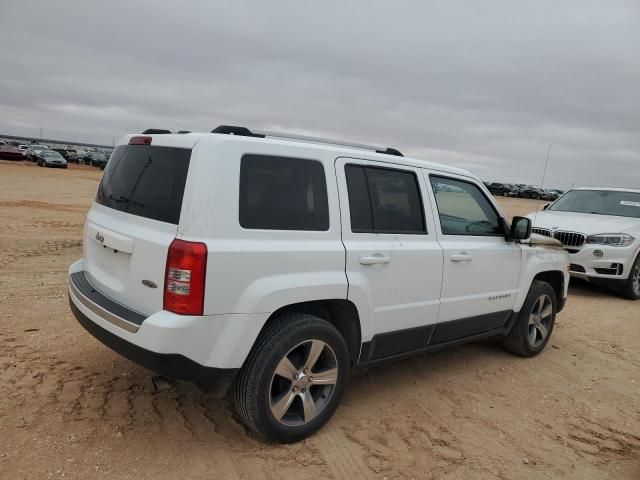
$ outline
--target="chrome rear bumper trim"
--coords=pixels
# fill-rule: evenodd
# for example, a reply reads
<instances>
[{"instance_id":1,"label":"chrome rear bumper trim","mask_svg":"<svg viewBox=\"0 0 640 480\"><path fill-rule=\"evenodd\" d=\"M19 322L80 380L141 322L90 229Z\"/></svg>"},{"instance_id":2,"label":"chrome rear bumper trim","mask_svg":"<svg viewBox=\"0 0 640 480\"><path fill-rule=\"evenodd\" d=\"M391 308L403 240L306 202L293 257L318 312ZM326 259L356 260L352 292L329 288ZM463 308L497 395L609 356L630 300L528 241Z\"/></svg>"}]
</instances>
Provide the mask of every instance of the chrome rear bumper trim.
<instances>
[{"instance_id":1,"label":"chrome rear bumper trim","mask_svg":"<svg viewBox=\"0 0 640 480\"><path fill-rule=\"evenodd\" d=\"M75 285L73 276L69 276L69 288L74 297L78 302L101 318L111 323L132 333L136 333L139 329L139 325L130 322L116 315L93 302L82 293L80 291Z\"/></svg>"}]
</instances>

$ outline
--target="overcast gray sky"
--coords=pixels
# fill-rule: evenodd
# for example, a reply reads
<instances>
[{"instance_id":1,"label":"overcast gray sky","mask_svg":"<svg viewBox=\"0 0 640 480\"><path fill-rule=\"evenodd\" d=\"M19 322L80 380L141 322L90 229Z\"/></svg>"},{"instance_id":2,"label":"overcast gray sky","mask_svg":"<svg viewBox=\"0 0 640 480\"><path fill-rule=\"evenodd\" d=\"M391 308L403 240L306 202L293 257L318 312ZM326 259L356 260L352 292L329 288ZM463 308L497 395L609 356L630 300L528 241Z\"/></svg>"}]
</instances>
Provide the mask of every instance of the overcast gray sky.
<instances>
[{"instance_id":1,"label":"overcast gray sky","mask_svg":"<svg viewBox=\"0 0 640 480\"><path fill-rule=\"evenodd\" d=\"M545 186L595 185L640 187L640 0L434 1L228 1L127 1L120 2L0 0L0 133L37 136L42 126L45 137L111 144L112 138L151 127L208 131L222 123L394 146L408 155L468 168L484 179L540 184L548 143L553 144Z\"/></svg>"}]
</instances>

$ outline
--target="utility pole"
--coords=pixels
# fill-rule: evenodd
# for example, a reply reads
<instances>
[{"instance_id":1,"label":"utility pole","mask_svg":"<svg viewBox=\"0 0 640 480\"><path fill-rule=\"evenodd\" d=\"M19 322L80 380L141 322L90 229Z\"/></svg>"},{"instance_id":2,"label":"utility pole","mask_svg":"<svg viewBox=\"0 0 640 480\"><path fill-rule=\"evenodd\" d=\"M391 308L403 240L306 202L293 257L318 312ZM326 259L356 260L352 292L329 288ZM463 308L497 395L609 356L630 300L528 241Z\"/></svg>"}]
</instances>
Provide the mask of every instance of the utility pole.
<instances>
[{"instance_id":1,"label":"utility pole","mask_svg":"<svg viewBox=\"0 0 640 480\"><path fill-rule=\"evenodd\" d=\"M39 136L40 141L42 141L43 135L43 130L41 126L40 127L40 138Z\"/></svg>"}]
</instances>

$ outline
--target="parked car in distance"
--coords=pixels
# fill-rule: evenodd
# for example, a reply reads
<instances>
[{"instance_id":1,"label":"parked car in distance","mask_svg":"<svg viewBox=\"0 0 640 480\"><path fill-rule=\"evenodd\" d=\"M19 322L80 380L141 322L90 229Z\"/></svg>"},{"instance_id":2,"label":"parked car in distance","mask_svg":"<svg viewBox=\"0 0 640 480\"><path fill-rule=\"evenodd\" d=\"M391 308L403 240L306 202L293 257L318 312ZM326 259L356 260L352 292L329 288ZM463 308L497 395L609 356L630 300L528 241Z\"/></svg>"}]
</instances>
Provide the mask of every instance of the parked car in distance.
<instances>
[{"instance_id":1,"label":"parked car in distance","mask_svg":"<svg viewBox=\"0 0 640 480\"><path fill-rule=\"evenodd\" d=\"M108 161L108 157L104 153L95 151L89 151L84 157L84 163L87 164L98 167L103 171Z\"/></svg>"},{"instance_id":2,"label":"parked car in distance","mask_svg":"<svg viewBox=\"0 0 640 480\"><path fill-rule=\"evenodd\" d=\"M570 255L570 275L619 291L625 298L640 299L640 190L603 188L577 188L569 191L552 204L546 205L544 211L529 215L535 221L534 232L561 240Z\"/></svg>"},{"instance_id":3,"label":"parked car in distance","mask_svg":"<svg viewBox=\"0 0 640 480\"><path fill-rule=\"evenodd\" d=\"M526 185L521 187L518 194L519 198L540 199L542 195L542 191L540 188Z\"/></svg>"},{"instance_id":4,"label":"parked car in distance","mask_svg":"<svg viewBox=\"0 0 640 480\"><path fill-rule=\"evenodd\" d=\"M493 182L486 184L488 190L494 195L504 196L505 192L509 191L509 187L505 184L496 182Z\"/></svg>"},{"instance_id":5,"label":"parked car in distance","mask_svg":"<svg viewBox=\"0 0 640 480\"><path fill-rule=\"evenodd\" d=\"M67 168L67 161L61 154L56 151L49 149L39 151L39 153L35 154L37 165L47 167Z\"/></svg>"},{"instance_id":6,"label":"parked car in distance","mask_svg":"<svg viewBox=\"0 0 640 480\"><path fill-rule=\"evenodd\" d=\"M23 157L25 157L27 156L27 152L29 149L29 145L25 144L20 144L19 143L18 148L22 153Z\"/></svg>"},{"instance_id":7,"label":"parked car in distance","mask_svg":"<svg viewBox=\"0 0 640 480\"><path fill-rule=\"evenodd\" d=\"M403 157L397 150L281 135L258 135L246 128L225 126L208 133L128 135L118 144L102 178L84 227L84 256L69 268L69 297L71 309L84 328L114 350L163 375L190 380L220 397L230 390L240 417L246 426L268 441L291 442L303 439L321 428L334 415L352 372L387 361L487 337L501 336L508 351L527 357L538 355L549 341L556 315L564 306L569 278L567 252L553 239L530 240L531 220L518 216L509 224L497 203L477 178L465 170Z\"/></svg>"},{"instance_id":8,"label":"parked car in distance","mask_svg":"<svg viewBox=\"0 0 640 480\"><path fill-rule=\"evenodd\" d=\"M50 148L49 147L42 145L32 144L34 145L29 145L29 147L26 151L26 156L29 161L34 162L35 162L39 153L44 150L48 150Z\"/></svg>"},{"instance_id":9,"label":"parked car in distance","mask_svg":"<svg viewBox=\"0 0 640 480\"><path fill-rule=\"evenodd\" d=\"M541 189L542 191L540 198L543 200L552 201L557 199L560 195L556 190L550 189Z\"/></svg>"},{"instance_id":10,"label":"parked car in distance","mask_svg":"<svg viewBox=\"0 0 640 480\"><path fill-rule=\"evenodd\" d=\"M60 154L65 160L69 161L70 157L75 153L75 150L65 149L67 148L56 148L52 150Z\"/></svg>"},{"instance_id":11,"label":"parked car in distance","mask_svg":"<svg viewBox=\"0 0 640 480\"><path fill-rule=\"evenodd\" d=\"M23 160L24 158L22 152L18 148L11 145L4 143L6 144L0 145L0 159L7 160Z\"/></svg>"},{"instance_id":12,"label":"parked car in distance","mask_svg":"<svg viewBox=\"0 0 640 480\"><path fill-rule=\"evenodd\" d=\"M78 163L76 164L84 163L84 153L80 153L75 151L70 152L68 155L67 161L70 163Z\"/></svg>"},{"instance_id":13,"label":"parked car in distance","mask_svg":"<svg viewBox=\"0 0 640 480\"><path fill-rule=\"evenodd\" d=\"M517 197L519 194L519 189L516 185L512 184L504 184L505 186L504 190L502 194L503 196L508 197Z\"/></svg>"}]
</instances>

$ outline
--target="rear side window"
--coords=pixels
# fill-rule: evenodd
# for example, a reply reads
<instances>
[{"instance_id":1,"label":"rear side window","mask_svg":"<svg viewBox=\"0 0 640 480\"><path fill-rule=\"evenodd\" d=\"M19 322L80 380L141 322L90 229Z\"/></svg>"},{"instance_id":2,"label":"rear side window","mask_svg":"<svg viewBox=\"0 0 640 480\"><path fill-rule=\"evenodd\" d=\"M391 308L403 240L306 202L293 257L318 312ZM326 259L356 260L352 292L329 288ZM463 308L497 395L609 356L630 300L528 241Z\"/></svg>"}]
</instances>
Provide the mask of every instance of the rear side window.
<instances>
[{"instance_id":1,"label":"rear side window","mask_svg":"<svg viewBox=\"0 0 640 480\"><path fill-rule=\"evenodd\" d=\"M326 182L324 168L321 162L307 159L248 154L243 156L241 161L240 178L239 219L241 227L251 229L326 231L329 227L329 217Z\"/></svg>"},{"instance_id":2,"label":"rear side window","mask_svg":"<svg viewBox=\"0 0 640 480\"><path fill-rule=\"evenodd\" d=\"M345 171L349 200L351 224L352 231L356 233L388 233L421 234L426 233L423 207L417 178L414 172L376 167L367 167L359 165L345 165Z\"/></svg>"},{"instance_id":3,"label":"rear side window","mask_svg":"<svg viewBox=\"0 0 640 480\"><path fill-rule=\"evenodd\" d=\"M106 168L96 196L96 202L107 207L134 215L178 225L191 153L190 149L141 145L121 145L114 150Z\"/></svg>"}]
</instances>

